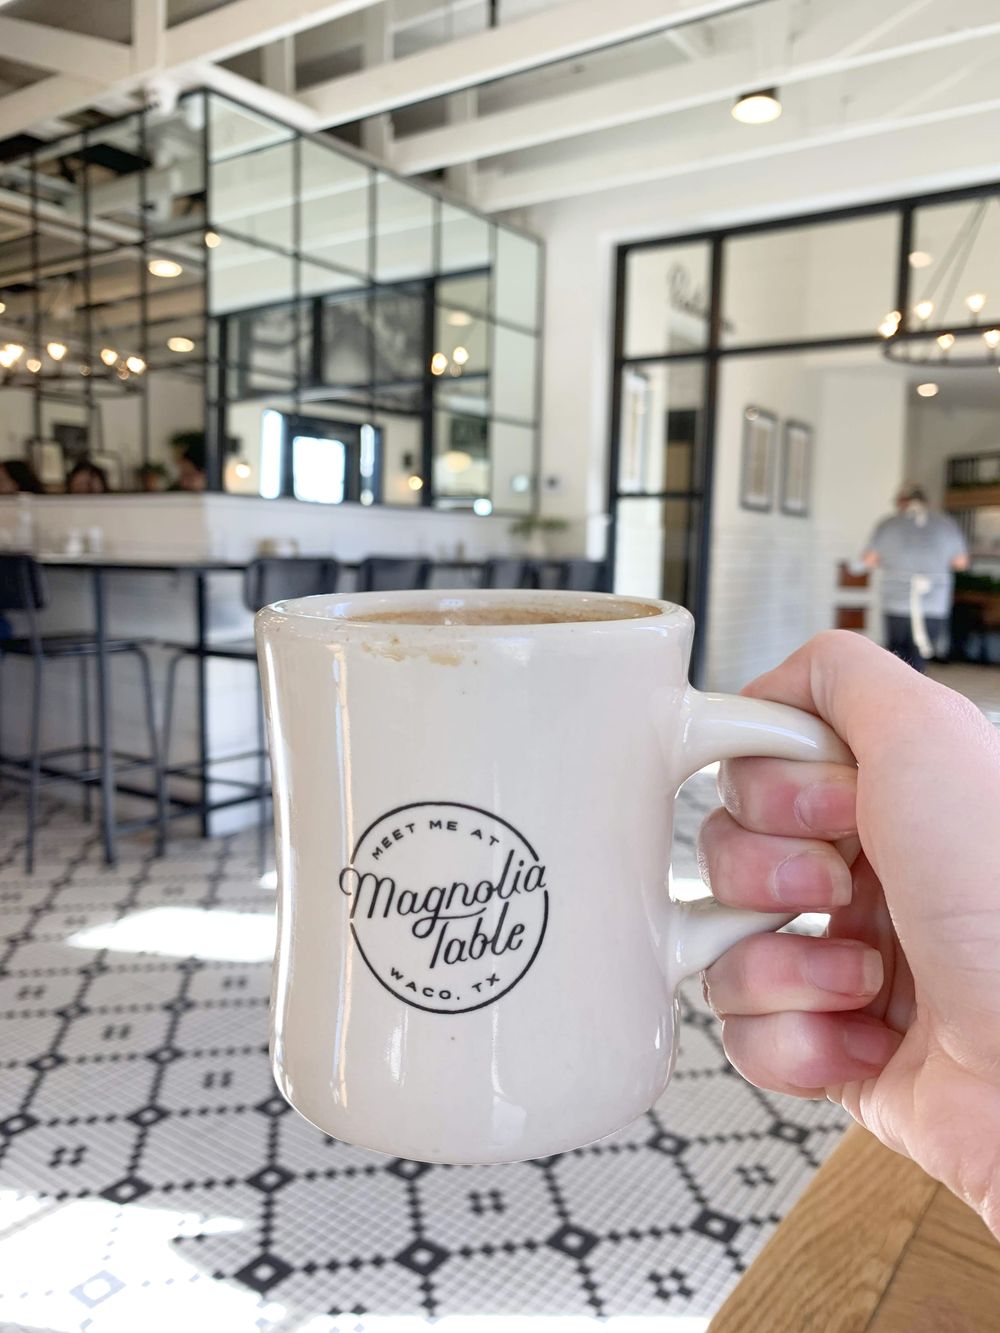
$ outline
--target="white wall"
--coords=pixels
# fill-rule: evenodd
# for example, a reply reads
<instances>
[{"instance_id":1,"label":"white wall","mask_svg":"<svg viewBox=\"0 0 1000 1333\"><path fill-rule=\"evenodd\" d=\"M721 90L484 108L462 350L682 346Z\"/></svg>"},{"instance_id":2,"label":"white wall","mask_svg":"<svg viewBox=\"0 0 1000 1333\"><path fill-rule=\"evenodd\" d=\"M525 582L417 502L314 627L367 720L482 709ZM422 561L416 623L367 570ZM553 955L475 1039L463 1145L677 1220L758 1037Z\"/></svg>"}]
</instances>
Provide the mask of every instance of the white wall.
<instances>
[{"instance_id":1,"label":"white wall","mask_svg":"<svg viewBox=\"0 0 1000 1333\"><path fill-rule=\"evenodd\" d=\"M950 385L943 375L944 389L939 398L931 400L917 399L910 404L905 472L907 479L923 486L932 505L940 505L944 495L946 462L950 456L1000 452L1000 407L966 406L949 402Z\"/></svg>"},{"instance_id":2,"label":"white wall","mask_svg":"<svg viewBox=\"0 0 1000 1333\"><path fill-rule=\"evenodd\" d=\"M0 457L24 457L27 441L33 433L33 419L32 394L26 390L0 389Z\"/></svg>"},{"instance_id":3,"label":"white wall","mask_svg":"<svg viewBox=\"0 0 1000 1333\"><path fill-rule=\"evenodd\" d=\"M718 446L709 597L709 626L706 680L709 688L733 690L779 662L813 634L835 624L835 581L838 562L858 557L875 523L891 508L891 495L902 477L907 392L904 378L890 367L837 367L838 358L799 355L779 358L737 358L724 363L720 383ZM808 518L743 510L738 503L744 408L749 404L768 409L783 420L791 416L814 426L812 511ZM867 628L878 639L881 630L876 616Z\"/></svg>"}]
</instances>

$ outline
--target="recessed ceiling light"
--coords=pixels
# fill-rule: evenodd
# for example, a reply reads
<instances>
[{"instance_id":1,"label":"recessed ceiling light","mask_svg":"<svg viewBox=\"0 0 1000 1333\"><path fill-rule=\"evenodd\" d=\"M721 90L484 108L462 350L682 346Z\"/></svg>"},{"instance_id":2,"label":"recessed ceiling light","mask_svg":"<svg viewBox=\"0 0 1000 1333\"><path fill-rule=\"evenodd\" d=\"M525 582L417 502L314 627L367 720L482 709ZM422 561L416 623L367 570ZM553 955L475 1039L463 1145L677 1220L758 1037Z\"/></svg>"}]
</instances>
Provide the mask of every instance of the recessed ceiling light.
<instances>
[{"instance_id":1,"label":"recessed ceiling light","mask_svg":"<svg viewBox=\"0 0 1000 1333\"><path fill-rule=\"evenodd\" d=\"M933 257L930 253L920 250L914 250L909 255L909 262L911 267L919 269L927 267L931 265L933 261Z\"/></svg>"},{"instance_id":2,"label":"recessed ceiling light","mask_svg":"<svg viewBox=\"0 0 1000 1333\"><path fill-rule=\"evenodd\" d=\"M487 497L479 497L473 503L473 510L476 515L483 516L487 516L491 514L493 510L492 502Z\"/></svg>"},{"instance_id":3,"label":"recessed ceiling light","mask_svg":"<svg viewBox=\"0 0 1000 1333\"><path fill-rule=\"evenodd\" d=\"M221 242L221 238L215 231L206 231L203 238L205 246L209 248L216 248Z\"/></svg>"},{"instance_id":4,"label":"recessed ceiling light","mask_svg":"<svg viewBox=\"0 0 1000 1333\"><path fill-rule=\"evenodd\" d=\"M987 299L986 294L981 292L972 292L965 299L965 303L971 314L977 314L981 312L985 306Z\"/></svg>"},{"instance_id":5,"label":"recessed ceiling light","mask_svg":"<svg viewBox=\"0 0 1000 1333\"><path fill-rule=\"evenodd\" d=\"M147 267L150 274L157 277L166 278L173 278L179 276L183 271L183 266L174 260L163 258L154 258L149 261Z\"/></svg>"},{"instance_id":6,"label":"recessed ceiling light","mask_svg":"<svg viewBox=\"0 0 1000 1333\"><path fill-rule=\"evenodd\" d=\"M939 385L932 382L918 384L917 389L918 395L925 398L931 398L937 396L939 392Z\"/></svg>"},{"instance_id":7,"label":"recessed ceiling light","mask_svg":"<svg viewBox=\"0 0 1000 1333\"><path fill-rule=\"evenodd\" d=\"M740 123L749 124L761 124L771 122L779 118L782 113L782 107L776 88L768 88L745 94L738 98L731 110L732 117Z\"/></svg>"},{"instance_id":8,"label":"recessed ceiling light","mask_svg":"<svg viewBox=\"0 0 1000 1333\"><path fill-rule=\"evenodd\" d=\"M468 361L470 355L468 349L463 346L456 346L452 355L456 364L460 366L465 365Z\"/></svg>"},{"instance_id":9,"label":"recessed ceiling light","mask_svg":"<svg viewBox=\"0 0 1000 1333\"><path fill-rule=\"evenodd\" d=\"M187 353L193 351L195 345L192 339L184 336L173 336L167 339L167 345L170 350L180 353Z\"/></svg>"}]
</instances>

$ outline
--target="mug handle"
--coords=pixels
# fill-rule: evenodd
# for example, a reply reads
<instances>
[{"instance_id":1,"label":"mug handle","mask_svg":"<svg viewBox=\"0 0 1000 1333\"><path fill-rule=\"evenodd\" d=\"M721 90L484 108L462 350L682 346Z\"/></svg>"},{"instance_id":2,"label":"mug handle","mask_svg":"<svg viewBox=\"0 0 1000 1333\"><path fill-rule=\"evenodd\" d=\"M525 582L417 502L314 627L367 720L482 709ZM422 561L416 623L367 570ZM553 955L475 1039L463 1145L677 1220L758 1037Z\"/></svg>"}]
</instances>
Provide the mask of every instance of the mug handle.
<instances>
[{"instance_id":1,"label":"mug handle","mask_svg":"<svg viewBox=\"0 0 1000 1333\"><path fill-rule=\"evenodd\" d=\"M757 756L855 765L854 755L832 729L819 718L787 705L737 696L700 692L688 687L683 704L678 756L679 784L710 762L732 758ZM747 937L782 927L795 918L795 913L764 913L724 907L710 897L690 904L676 904L671 943L672 962L678 979L697 974L710 966L733 945Z\"/></svg>"}]
</instances>

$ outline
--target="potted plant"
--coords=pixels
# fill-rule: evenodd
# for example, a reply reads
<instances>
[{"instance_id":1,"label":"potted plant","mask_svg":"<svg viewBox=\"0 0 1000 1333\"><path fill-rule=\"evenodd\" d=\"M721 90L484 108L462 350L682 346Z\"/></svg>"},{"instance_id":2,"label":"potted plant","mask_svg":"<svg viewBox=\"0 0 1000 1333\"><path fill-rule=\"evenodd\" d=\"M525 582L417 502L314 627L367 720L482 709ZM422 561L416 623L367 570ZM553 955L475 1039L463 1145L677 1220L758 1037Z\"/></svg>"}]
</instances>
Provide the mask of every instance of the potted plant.
<instances>
[{"instance_id":1,"label":"potted plant","mask_svg":"<svg viewBox=\"0 0 1000 1333\"><path fill-rule=\"evenodd\" d=\"M547 559L551 554L548 548L547 537L551 534L567 530L569 525L567 520L561 518L549 517L533 514L528 514L519 518L512 523L509 530L511 535L522 543L524 553L532 558Z\"/></svg>"}]
</instances>

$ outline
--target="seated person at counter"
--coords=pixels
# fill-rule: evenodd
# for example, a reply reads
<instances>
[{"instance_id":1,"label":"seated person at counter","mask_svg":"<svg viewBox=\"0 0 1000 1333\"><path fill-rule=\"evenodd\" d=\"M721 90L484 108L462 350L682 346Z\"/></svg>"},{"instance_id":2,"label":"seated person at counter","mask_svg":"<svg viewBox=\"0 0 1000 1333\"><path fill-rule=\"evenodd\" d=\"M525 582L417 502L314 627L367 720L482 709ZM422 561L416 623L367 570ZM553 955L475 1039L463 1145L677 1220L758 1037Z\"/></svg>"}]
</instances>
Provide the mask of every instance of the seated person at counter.
<instances>
[{"instance_id":1,"label":"seated person at counter","mask_svg":"<svg viewBox=\"0 0 1000 1333\"><path fill-rule=\"evenodd\" d=\"M191 439L184 447L177 460L178 472L178 482L172 489L190 492L204 492L207 483L206 464L206 447L203 439Z\"/></svg>"},{"instance_id":2,"label":"seated person at counter","mask_svg":"<svg viewBox=\"0 0 1000 1333\"><path fill-rule=\"evenodd\" d=\"M30 464L23 459L9 458L0 463L0 495L12 495L20 493L41 494L44 489L34 470Z\"/></svg>"},{"instance_id":3,"label":"seated person at counter","mask_svg":"<svg viewBox=\"0 0 1000 1333\"><path fill-rule=\"evenodd\" d=\"M107 476L103 469L84 457L76 463L68 474L66 484L66 493L74 495L97 494L105 494L110 492Z\"/></svg>"}]
</instances>

